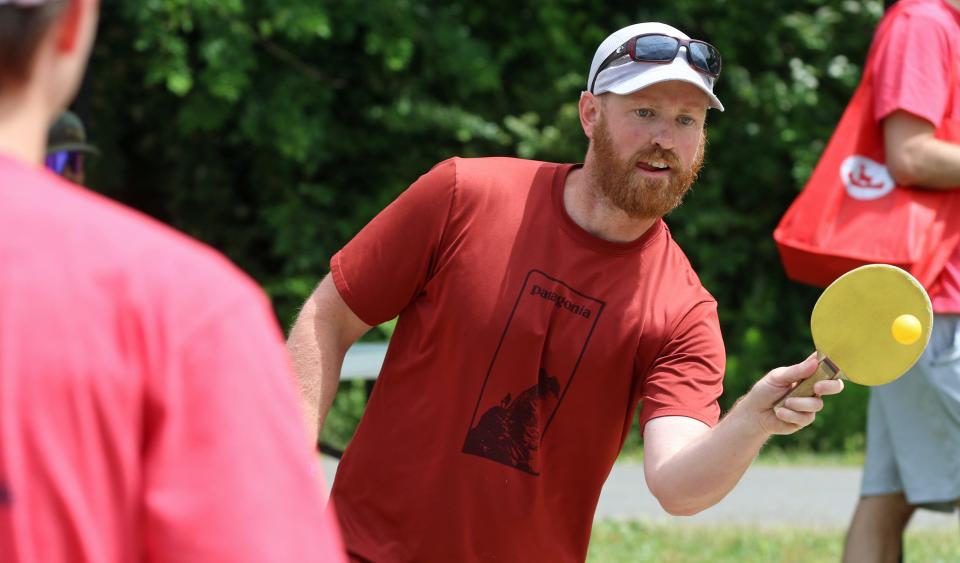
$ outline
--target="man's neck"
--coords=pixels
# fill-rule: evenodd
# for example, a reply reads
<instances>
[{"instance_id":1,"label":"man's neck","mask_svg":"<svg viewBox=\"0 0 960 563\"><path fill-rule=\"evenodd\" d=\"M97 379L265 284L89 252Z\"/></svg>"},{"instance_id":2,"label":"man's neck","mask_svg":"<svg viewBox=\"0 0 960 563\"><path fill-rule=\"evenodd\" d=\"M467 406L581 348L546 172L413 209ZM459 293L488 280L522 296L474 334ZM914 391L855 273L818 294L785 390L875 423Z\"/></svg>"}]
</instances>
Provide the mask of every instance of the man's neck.
<instances>
[{"instance_id":1,"label":"man's neck","mask_svg":"<svg viewBox=\"0 0 960 563\"><path fill-rule=\"evenodd\" d=\"M42 163L47 141L47 130L50 119L41 98L27 90L21 90L0 98L0 154L7 156L28 164L37 165Z\"/></svg>"},{"instance_id":2,"label":"man's neck","mask_svg":"<svg viewBox=\"0 0 960 563\"><path fill-rule=\"evenodd\" d=\"M604 240L621 243L628 243L639 239L658 219L639 219L631 217L611 203L592 182L587 163L584 168L571 170L566 179L563 194L563 203L567 213L575 223L588 232Z\"/></svg>"}]
</instances>

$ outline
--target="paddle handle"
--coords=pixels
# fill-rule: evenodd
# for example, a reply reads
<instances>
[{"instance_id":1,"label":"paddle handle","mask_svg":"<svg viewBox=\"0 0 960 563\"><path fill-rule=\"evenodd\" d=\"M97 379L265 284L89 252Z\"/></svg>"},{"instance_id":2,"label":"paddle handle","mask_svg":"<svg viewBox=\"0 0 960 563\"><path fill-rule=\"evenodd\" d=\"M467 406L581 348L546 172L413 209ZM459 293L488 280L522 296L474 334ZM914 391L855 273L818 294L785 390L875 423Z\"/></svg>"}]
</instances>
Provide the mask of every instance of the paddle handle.
<instances>
[{"instance_id":1,"label":"paddle handle","mask_svg":"<svg viewBox=\"0 0 960 563\"><path fill-rule=\"evenodd\" d=\"M813 387L819 381L839 378L841 374L840 370L828 359L822 355L818 364L816 371L809 377L801 382L778 401L775 407L782 407L787 398L794 397L810 397L814 395Z\"/></svg>"}]
</instances>

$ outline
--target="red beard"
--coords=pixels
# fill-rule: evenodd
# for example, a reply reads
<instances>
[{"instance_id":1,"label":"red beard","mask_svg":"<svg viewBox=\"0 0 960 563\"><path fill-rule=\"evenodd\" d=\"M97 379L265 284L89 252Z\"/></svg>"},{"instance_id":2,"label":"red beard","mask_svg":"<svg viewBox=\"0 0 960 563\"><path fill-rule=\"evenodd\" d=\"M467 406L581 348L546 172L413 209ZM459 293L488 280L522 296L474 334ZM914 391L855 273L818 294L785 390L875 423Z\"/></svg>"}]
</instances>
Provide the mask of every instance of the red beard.
<instances>
[{"instance_id":1,"label":"red beard","mask_svg":"<svg viewBox=\"0 0 960 563\"><path fill-rule=\"evenodd\" d=\"M632 218L647 219L662 217L680 205L684 196L692 186L703 164L705 145L705 133L701 138L694 162L686 169L682 168L678 158L673 151L665 150L655 146L637 153L626 162L620 161L616 155L614 143L602 117L595 126L593 142L594 160L592 179L609 201ZM636 169L637 161L661 160L670 166L669 177L662 179L647 178L640 176Z\"/></svg>"}]
</instances>

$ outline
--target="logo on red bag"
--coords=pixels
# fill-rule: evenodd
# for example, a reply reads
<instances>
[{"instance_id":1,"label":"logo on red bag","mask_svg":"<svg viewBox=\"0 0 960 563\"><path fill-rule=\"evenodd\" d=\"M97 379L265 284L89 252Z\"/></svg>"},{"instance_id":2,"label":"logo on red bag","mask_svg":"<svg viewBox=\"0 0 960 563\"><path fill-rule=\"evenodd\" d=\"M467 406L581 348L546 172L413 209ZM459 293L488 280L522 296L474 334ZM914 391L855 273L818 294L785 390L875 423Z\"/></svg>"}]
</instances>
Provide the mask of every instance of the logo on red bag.
<instances>
[{"instance_id":1,"label":"logo on red bag","mask_svg":"<svg viewBox=\"0 0 960 563\"><path fill-rule=\"evenodd\" d=\"M841 177L847 192L852 198L860 200L874 200L885 196L894 190L895 184L886 166L869 158L857 155L853 155L845 159L841 165L840 170Z\"/></svg>"}]
</instances>

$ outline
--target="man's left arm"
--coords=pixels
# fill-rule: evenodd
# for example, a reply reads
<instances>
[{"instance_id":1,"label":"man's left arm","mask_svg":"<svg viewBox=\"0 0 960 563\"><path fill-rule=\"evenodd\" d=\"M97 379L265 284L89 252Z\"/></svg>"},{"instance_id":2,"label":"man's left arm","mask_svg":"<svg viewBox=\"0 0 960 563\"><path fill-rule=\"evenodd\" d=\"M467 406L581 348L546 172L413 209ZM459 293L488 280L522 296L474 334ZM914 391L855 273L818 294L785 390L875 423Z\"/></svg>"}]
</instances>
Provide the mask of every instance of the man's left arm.
<instances>
[{"instance_id":1,"label":"man's left arm","mask_svg":"<svg viewBox=\"0 0 960 563\"><path fill-rule=\"evenodd\" d=\"M952 108L958 95L956 79L956 51L950 38L955 29L952 23L942 21L926 15L914 14L892 19L885 35L877 34L865 72L873 77L873 116L881 124L887 167L899 185L933 189L948 189L960 186L960 145L935 137L935 131L958 123L945 123L956 115ZM950 140L957 141L952 134Z\"/></svg>"},{"instance_id":2,"label":"man's left arm","mask_svg":"<svg viewBox=\"0 0 960 563\"><path fill-rule=\"evenodd\" d=\"M717 503L734 487L769 437L776 434L791 434L811 424L823 406L821 396L839 393L844 388L841 380L829 380L818 382L813 389L818 396L789 398L783 407L773 408L794 384L812 375L817 366L816 356L811 356L801 363L772 370L751 389L715 427L711 428L702 422L682 416L665 416L650 420L644 428L644 469L648 486L666 511L675 515L692 515Z\"/></svg>"},{"instance_id":3,"label":"man's left arm","mask_svg":"<svg viewBox=\"0 0 960 563\"><path fill-rule=\"evenodd\" d=\"M936 138L934 125L925 119L903 110L897 110L882 120L884 139L885 155L889 171L899 185L911 186L935 189L952 189L960 187L960 145Z\"/></svg>"}]
</instances>

